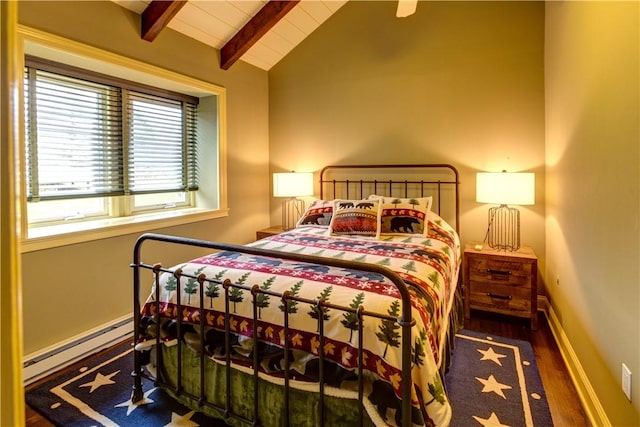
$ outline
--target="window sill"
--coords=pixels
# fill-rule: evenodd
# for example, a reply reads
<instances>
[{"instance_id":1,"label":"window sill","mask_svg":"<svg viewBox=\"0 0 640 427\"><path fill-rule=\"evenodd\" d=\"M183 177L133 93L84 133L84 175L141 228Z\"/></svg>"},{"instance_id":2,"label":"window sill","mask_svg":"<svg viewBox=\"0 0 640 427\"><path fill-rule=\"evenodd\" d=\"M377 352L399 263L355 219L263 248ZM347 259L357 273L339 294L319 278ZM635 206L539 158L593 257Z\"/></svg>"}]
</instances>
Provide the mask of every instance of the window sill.
<instances>
[{"instance_id":1,"label":"window sill","mask_svg":"<svg viewBox=\"0 0 640 427\"><path fill-rule=\"evenodd\" d=\"M29 236L21 241L20 252L25 253L79 243L137 233L142 233L161 228L174 226L228 216L228 210L193 209L132 216L124 218L116 218L104 220L89 221L55 226L33 228L29 230Z\"/></svg>"}]
</instances>

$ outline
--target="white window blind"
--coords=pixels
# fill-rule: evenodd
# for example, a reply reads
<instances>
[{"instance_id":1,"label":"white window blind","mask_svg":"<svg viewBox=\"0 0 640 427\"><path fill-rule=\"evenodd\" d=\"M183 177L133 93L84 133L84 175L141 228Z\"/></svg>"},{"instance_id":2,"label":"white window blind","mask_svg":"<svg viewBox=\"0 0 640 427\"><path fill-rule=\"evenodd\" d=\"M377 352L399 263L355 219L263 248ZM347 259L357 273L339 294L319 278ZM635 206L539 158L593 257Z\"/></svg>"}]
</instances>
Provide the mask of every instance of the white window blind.
<instances>
[{"instance_id":1,"label":"white window blind","mask_svg":"<svg viewBox=\"0 0 640 427\"><path fill-rule=\"evenodd\" d=\"M197 139L196 135L197 101L188 96L157 90L140 91L139 85L71 67L67 70L59 65L28 59L25 74L25 85L27 177L27 197L29 201L166 192L197 190Z\"/></svg>"},{"instance_id":2,"label":"white window blind","mask_svg":"<svg viewBox=\"0 0 640 427\"><path fill-rule=\"evenodd\" d=\"M74 79L40 70L29 68L25 84L27 116L28 201L54 199L123 194L122 144L120 93L110 86Z\"/></svg>"},{"instance_id":3,"label":"white window blind","mask_svg":"<svg viewBox=\"0 0 640 427\"><path fill-rule=\"evenodd\" d=\"M183 102L135 92L128 92L129 143L129 187L131 194L141 194L160 191L188 191L197 189L195 160L197 156L195 135L196 119L194 106Z\"/></svg>"}]
</instances>

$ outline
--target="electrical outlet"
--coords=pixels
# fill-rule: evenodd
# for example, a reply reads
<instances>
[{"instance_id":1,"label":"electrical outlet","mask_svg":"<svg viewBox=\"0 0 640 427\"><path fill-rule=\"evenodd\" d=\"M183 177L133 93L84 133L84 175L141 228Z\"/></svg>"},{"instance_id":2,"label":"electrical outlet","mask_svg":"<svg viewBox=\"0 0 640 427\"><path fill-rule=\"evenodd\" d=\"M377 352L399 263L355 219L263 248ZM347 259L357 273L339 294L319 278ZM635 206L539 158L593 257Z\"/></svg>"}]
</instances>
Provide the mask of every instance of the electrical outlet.
<instances>
[{"instance_id":1,"label":"electrical outlet","mask_svg":"<svg viewBox=\"0 0 640 427\"><path fill-rule=\"evenodd\" d=\"M623 363L622 366L622 387L623 391L629 400L630 402L631 400L631 372L627 366Z\"/></svg>"}]
</instances>

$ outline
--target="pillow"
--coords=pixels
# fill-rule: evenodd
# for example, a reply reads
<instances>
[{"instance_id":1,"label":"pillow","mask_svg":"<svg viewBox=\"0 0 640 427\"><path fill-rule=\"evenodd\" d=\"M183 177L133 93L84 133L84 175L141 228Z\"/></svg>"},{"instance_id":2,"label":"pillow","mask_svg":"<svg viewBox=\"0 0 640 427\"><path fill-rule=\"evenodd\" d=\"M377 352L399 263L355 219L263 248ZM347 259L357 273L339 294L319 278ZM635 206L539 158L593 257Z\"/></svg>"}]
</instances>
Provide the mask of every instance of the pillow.
<instances>
[{"instance_id":1,"label":"pillow","mask_svg":"<svg viewBox=\"0 0 640 427\"><path fill-rule=\"evenodd\" d=\"M405 203L410 204L411 201L418 201L418 203L426 203L427 209L429 212L431 209L433 200L432 196L423 197L403 198L385 196L372 194L368 196L368 199L378 199L382 201L387 204L392 203L396 200L401 201L397 203Z\"/></svg>"},{"instance_id":2,"label":"pillow","mask_svg":"<svg viewBox=\"0 0 640 427\"><path fill-rule=\"evenodd\" d=\"M343 200L339 199L334 201L333 214L329 229L329 234L334 236L349 235L373 237L377 237L379 233L380 216L379 215L381 203L380 200Z\"/></svg>"},{"instance_id":3,"label":"pillow","mask_svg":"<svg viewBox=\"0 0 640 427\"><path fill-rule=\"evenodd\" d=\"M301 218L296 225L296 227L303 226L308 226L322 228L328 228L332 217L333 209L333 200L314 200L309 206Z\"/></svg>"},{"instance_id":4,"label":"pillow","mask_svg":"<svg viewBox=\"0 0 640 427\"><path fill-rule=\"evenodd\" d=\"M380 235L419 235L426 236L428 231L428 222L427 215L430 211L432 203L432 197L412 198L404 198L384 197L378 200L382 200L382 205L380 213Z\"/></svg>"}]
</instances>

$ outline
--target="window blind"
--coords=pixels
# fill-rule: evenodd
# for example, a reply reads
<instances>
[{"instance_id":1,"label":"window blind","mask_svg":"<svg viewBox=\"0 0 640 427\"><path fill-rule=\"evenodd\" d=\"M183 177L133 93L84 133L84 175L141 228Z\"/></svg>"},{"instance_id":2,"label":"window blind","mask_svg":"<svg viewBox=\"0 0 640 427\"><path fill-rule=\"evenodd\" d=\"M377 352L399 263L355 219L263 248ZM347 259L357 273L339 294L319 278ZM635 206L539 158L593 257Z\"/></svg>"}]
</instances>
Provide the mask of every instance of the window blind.
<instances>
[{"instance_id":1,"label":"window blind","mask_svg":"<svg viewBox=\"0 0 640 427\"><path fill-rule=\"evenodd\" d=\"M197 169L196 165L197 153L196 128L194 106L181 101L177 101L146 94L128 91L129 149L129 189L132 194L141 194L160 191L184 191L197 190Z\"/></svg>"},{"instance_id":2,"label":"window blind","mask_svg":"<svg viewBox=\"0 0 640 427\"><path fill-rule=\"evenodd\" d=\"M123 171L122 132L120 124L121 110L121 97L117 88L66 77L40 70L28 68L25 84L27 125L26 130L28 168L27 185L28 201L52 199L116 195L123 193Z\"/></svg>"},{"instance_id":3,"label":"window blind","mask_svg":"<svg viewBox=\"0 0 640 427\"><path fill-rule=\"evenodd\" d=\"M56 63L55 72L29 66L25 70L26 146L27 161L27 197L29 201L197 190L197 104L185 96L167 97L132 90L91 80L91 72L87 72L87 78L80 78L78 70L73 69L73 77L59 73L60 66Z\"/></svg>"}]
</instances>

